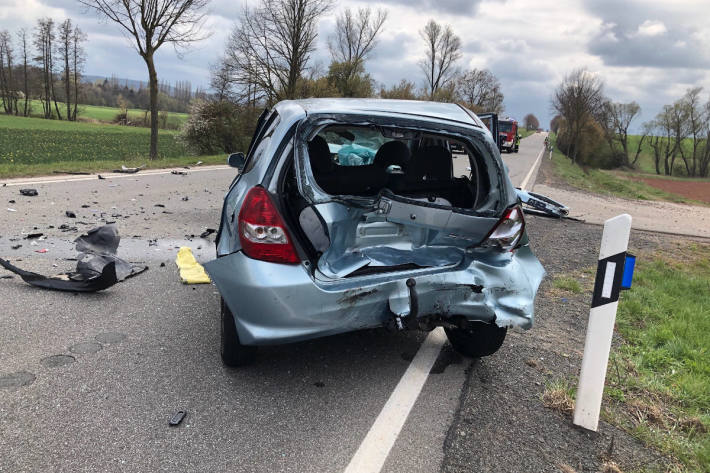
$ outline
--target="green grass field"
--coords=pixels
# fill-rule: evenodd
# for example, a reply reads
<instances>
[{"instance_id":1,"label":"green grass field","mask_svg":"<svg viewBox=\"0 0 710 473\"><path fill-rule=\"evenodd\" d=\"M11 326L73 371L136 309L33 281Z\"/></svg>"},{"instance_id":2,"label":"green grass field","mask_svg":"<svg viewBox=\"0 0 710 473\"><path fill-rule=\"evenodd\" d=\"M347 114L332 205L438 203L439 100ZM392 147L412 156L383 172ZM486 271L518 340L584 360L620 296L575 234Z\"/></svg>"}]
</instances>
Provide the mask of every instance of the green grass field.
<instances>
[{"instance_id":1,"label":"green grass field","mask_svg":"<svg viewBox=\"0 0 710 473\"><path fill-rule=\"evenodd\" d=\"M139 165L148 161L150 130L145 128L28 118L0 115L0 176L5 177L28 175L46 174L58 169L76 171L94 171L110 169L122 165ZM177 139L177 131L161 130L159 134L159 160L150 163L151 167L168 166L197 161L196 157L189 157L185 148ZM206 162L224 162L224 156L219 157L198 158Z\"/></svg>"},{"instance_id":2,"label":"green grass field","mask_svg":"<svg viewBox=\"0 0 710 473\"><path fill-rule=\"evenodd\" d=\"M600 194L609 195L632 199L649 200L658 200L699 205L708 205L701 202L697 202L678 195L668 193L639 181L626 178L624 175L639 175L635 173L614 172L590 168L585 170L575 164L561 152L557 148L554 134L549 134L554 147L552 158L554 170L557 177L574 187L587 191Z\"/></svg>"},{"instance_id":3,"label":"green grass field","mask_svg":"<svg viewBox=\"0 0 710 473\"><path fill-rule=\"evenodd\" d=\"M518 128L518 132L521 136L521 139L529 136L536 133L536 130L528 130L524 127L520 127Z\"/></svg>"},{"instance_id":4,"label":"green grass field","mask_svg":"<svg viewBox=\"0 0 710 473\"><path fill-rule=\"evenodd\" d=\"M79 104L78 111L78 119L93 120L109 123L113 123L120 110L115 107L110 107ZM167 120L168 128L177 128L187 120L188 114L186 113L168 112L168 118ZM145 111L140 109L129 109L128 114L129 120L142 121L145 115ZM30 104L32 108L31 116L38 117L42 115L42 103L38 100L31 100ZM66 112L66 106L62 103L58 103L60 112L64 118ZM24 103L20 103L21 108Z\"/></svg>"},{"instance_id":5,"label":"green grass field","mask_svg":"<svg viewBox=\"0 0 710 473\"><path fill-rule=\"evenodd\" d=\"M683 463L688 472L710 472L710 358L710 245L682 245L671 255L656 256L650 259L640 258L631 290L622 294L617 317L617 330L624 340L618 351L611 359L608 373L607 394L614 401L608 414L611 419L642 440Z\"/></svg>"}]
</instances>

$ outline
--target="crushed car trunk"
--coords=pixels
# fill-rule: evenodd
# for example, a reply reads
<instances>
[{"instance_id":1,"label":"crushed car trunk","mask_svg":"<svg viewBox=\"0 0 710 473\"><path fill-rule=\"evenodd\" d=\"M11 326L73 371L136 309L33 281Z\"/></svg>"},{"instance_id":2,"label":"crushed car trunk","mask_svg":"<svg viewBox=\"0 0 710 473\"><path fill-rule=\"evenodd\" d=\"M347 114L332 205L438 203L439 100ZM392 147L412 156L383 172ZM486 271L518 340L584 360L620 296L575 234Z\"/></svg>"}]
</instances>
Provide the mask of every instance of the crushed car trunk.
<instances>
[{"instance_id":1,"label":"crushed car trunk","mask_svg":"<svg viewBox=\"0 0 710 473\"><path fill-rule=\"evenodd\" d=\"M348 123L339 122L337 117L313 117L300 126L296 142L303 145L297 149L290 197L287 201L314 253L318 270L324 277L335 279L364 274L419 268L455 268L465 262L467 254L486 239L507 207L515 202L515 195L500 178L499 162L495 160L483 140L477 142L464 132L444 135L440 131L418 128L415 123L397 122L348 117ZM467 176L454 177L453 159L464 160L472 172ZM466 150L454 159L452 148Z\"/></svg>"}]
</instances>

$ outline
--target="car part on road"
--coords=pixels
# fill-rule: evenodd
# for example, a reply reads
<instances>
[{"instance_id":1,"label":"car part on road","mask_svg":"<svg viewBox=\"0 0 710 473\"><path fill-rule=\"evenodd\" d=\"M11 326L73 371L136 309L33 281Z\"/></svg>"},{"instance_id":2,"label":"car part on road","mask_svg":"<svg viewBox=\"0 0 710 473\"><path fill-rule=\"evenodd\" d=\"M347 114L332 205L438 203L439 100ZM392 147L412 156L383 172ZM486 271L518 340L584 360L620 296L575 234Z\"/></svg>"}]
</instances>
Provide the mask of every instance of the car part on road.
<instances>
[{"instance_id":1,"label":"car part on road","mask_svg":"<svg viewBox=\"0 0 710 473\"><path fill-rule=\"evenodd\" d=\"M180 175L185 176L189 174L187 171L176 170L172 170L171 173L171 174L176 175Z\"/></svg>"},{"instance_id":2,"label":"car part on road","mask_svg":"<svg viewBox=\"0 0 710 473\"><path fill-rule=\"evenodd\" d=\"M182 410L181 410L179 411L178 411L170 418L169 423L170 426L176 426L180 424L182 422L186 415L186 411Z\"/></svg>"},{"instance_id":3,"label":"car part on road","mask_svg":"<svg viewBox=\"0 0 710 473\"><path fill-rule=\"evenodd\" d=\"M568 218L569 209L568 207L545 196L528 191L516 188L516 192L522 203L532 208L526 208L525 211L532 214L551 216L561 218ZM533 213L529 211L533 209Z\"/></svg>"},{"instance_id":4,"label":"car part on road","mask_svg":"<svg viewBox=\"0 0 710 473\"><path fill-rule=\"evenodd\" d=\"M138 172L146 167L146 164L143 165L138 167L130 168L129 168L124 165L121 166L121 169L116 169L112 171L115 173L133 174Z\"/></svg>"},{"instance_id":5,"label":"car part on road","mask_svg":"<svg viewBox=\"0 0 710 473\"><path fill-rule=\"evenodd\" d=\"M75 212L68 210L65 212L66 217L71 218L76 218L76 216Z\"/></svg>"},{"instance_id":6,"label":"car part on road","mask_svg":"<svg viewBox=\"0 0 710 473\"><path fill-rule=\"evenodd\" d=\"M38 191L35 189L29 188L25 188L27 189L20 189L20 194L24 196L36 196L38 195Z\"/></svg>"},{"instance_id":7,"label":"car part on road","mask_svg":"<svg viewBox=\"0 0 710 473\"><path fill-rule=\"evenodd\" d=\"M116 225L106 225L93 229L76 239L77 262L76 271L49 277L23 270L0 258L0 265L17 274L26 282L37 287L62 291L79 292L96 292L110 287L118 282L141 273L146 270L147 266L136 266L117 257L116 252L120 239ZM48 250L37 250L44 253Z\"/></svg>"},{"instance_id":8,"label":"car part on road","mask_svg":"<svg viewBox=\"0 0 710 473\"><path fill-rule=\"evenodd\" d=\"M179 269L180 278L183 284L209 284L211 281L204 269L196 260L190 247L181 247L177 254L175 262Z\"/></svg>"}]
</instances>

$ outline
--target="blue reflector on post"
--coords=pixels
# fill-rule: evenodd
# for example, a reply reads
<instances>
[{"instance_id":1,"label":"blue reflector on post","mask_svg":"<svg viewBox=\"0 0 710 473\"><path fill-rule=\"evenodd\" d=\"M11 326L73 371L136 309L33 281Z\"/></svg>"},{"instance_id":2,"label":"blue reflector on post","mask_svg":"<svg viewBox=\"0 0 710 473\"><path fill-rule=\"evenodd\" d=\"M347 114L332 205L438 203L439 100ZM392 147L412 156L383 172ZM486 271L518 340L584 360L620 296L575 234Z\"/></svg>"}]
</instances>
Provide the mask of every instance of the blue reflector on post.
<instances>
[{"instance_id":1,"label":"blue reflector on post","mask_svg":"<svg viewBox=\"0 0 710 473\"><path fill-rule=\"evenodd\" d=\"M621 285L621 289L629 289L631 288L636 257L634 255L627 253L625 259L623 274Z\"/></svg>"}]
</instances>

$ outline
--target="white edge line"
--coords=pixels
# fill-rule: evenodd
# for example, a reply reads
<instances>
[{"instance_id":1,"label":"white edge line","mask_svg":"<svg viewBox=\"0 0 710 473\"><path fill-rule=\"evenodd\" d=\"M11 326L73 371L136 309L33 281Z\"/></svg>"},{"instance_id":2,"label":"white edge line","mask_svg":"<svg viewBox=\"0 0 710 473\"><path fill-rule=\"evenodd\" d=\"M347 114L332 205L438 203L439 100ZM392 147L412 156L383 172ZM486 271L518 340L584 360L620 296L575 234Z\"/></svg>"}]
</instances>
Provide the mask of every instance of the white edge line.
<instances>
[{"instance_id":1,"label":"white edge line","mask_svg":"<svg viewBox=\"0 0 710 473\"><path fill-rule=\"evenodd\" d=\"M524 180L522 182L520 186L521 189L526 190L526 187L534 171L540 162L545 150L544 145L540 152L533 165L530 169Z\"/></svg>"},{"instance_id":2,"label":"white edge line","mask_svg":"<svg viewBox=\"0 0 710 473\"><path fill-rule=\"evenodd\" d=\"M189 174L195 172L216 171L232 169L228 166L217 165L203 168L192 168L186 171L181 165L176 167L164 170L147 170L142 172L130 174L103 173L99 173L107 180L125 178L138 178L144 176L148 176L169 174L174 170L184 170ZM1 182L7 186L19 186L36 185L57 183L85 181L98 179L98 174L92 174L87 176L86 175L56 179L18 180L15 179Z\"/></svg>"},{"instance_id":3,"label":"white edge line","mask_svg":"<svg viewBox=\"0 0 710 473\"><path fill-rule=\"evenodd\" d=\"M412 361L392 393L343 473L378 473L382 468L402 428L422 389L446 339L443 329L439 327L430 333L423 342Z\"/></svg>"}]
</instances>

